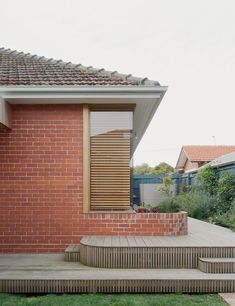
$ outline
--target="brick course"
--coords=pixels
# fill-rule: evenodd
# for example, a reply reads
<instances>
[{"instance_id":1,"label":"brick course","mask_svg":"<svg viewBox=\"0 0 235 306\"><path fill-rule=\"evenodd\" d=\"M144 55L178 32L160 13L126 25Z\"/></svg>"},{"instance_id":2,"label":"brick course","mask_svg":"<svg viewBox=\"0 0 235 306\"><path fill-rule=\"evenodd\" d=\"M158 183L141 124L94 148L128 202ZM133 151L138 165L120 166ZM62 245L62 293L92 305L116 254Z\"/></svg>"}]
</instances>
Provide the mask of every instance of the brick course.
<instances>
[{"instance_id":1,"label":"brick course","mask_svg":"<svg viewBox=\"0 0 235 306\"><path fill-rule=\"evenodd\" d=\"M187 233L187 218L186 213L170 214L97 213L99 212L83 213L82 195L83 191L82 180L82 162L83 158L82 145L82 105L12 105L12 130L0 130L0 252L62 252L69 243L78 243L83 235L183 235Z\"/></svg>"}]
</instances>

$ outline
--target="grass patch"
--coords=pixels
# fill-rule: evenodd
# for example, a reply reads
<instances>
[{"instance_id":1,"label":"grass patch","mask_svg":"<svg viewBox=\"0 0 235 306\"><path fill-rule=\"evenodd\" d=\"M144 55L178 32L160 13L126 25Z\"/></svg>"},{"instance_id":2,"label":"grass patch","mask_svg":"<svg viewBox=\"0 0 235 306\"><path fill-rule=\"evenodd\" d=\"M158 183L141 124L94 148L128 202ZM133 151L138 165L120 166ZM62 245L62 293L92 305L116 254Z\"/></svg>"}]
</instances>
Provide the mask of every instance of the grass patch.
<instances>
[{"instance_id":1,"label":"grass patch","mask_svg":"<svg viewBox=\"0 0 235 306\"><path fill-rule=\"evenodd\" d=\"M226 305L217 294L191 294L193 295L185 294L69 294L57 295L53 294L32 296L8 294L0 294L0 306L46 306L82 306L87 305L94 306L165 306L215 306L222 306Z\"/></svg>"}]
</instances>

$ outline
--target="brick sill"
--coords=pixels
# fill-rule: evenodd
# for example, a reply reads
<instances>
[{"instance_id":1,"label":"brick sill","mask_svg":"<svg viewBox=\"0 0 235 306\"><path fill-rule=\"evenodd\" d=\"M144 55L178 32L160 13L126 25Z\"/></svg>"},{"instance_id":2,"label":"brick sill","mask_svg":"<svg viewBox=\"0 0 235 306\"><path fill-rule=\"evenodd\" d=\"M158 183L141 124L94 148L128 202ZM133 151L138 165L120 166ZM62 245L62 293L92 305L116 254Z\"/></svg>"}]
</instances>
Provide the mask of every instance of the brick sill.
<instances>
[{"instance_id":1,"label":"brick sill","mask_svg":"<svg viewBox=\"0 0 235 306\"><path fill-rule=\"evenodd\" d=\"M142 213L138 213L132 210L118 211L119 210L114 211L116 210L111 211L103 210L105 211L99 210L95 211L93 211L83 212L86 214L97 214L101 213L103 214L107 213L108 214L117 213L130 214L130 213L139 215L142 214L146 215L153 214L155 215L159 214L157 215L161 214L159 215L168 214L183 214L181 213L187 214L187 212L186 211L170 212L166 212L158 213L160 212L155 213L155 212Z\"/></svg>"}]
</instances>

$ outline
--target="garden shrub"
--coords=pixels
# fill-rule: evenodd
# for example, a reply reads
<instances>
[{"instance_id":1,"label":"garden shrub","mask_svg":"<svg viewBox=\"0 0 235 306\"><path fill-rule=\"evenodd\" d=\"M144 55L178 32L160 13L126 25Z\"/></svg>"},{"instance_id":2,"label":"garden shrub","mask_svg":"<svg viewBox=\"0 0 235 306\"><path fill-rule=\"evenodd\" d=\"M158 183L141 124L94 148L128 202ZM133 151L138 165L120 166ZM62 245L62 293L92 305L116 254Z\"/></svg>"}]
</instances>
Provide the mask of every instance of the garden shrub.
<instances>
[{"instance_id":1,"label":"garden shrub","mask_svg":"<svg viewBox=\"0 0 235 306\"><path fill-rule=\"evenodd\" d=\"M218 199L218 209L217 207L218 212L224 213L228 211L231 207L231 205L233 201L235 198L235 177L231 174L227 172L226 172L219 178L218 183L218 189L217 193Z\"/></svg>"},{"instance_id":2,"label":"garden shrub","mask_svg":"<svg viewBox=\"0 0 235 306\"><path fill-rule=\"evenodd\" d=\"M209 166L207 166L198 171L197 178L202 189L209 193L211 195L213 195L217 193L218 183L218 177L216 173L216 168Z\"/></svg>"},{"instance_id":3,"label":"garden shrub","mask_svg":"<svg viewBox=\"0 0 235 306\"><path fill-rule=\"evenodd\" d=\"M158 208L159 212L165 213L170 212L168 213L175 212L179 212L180 210L180 209L179 205L177 201L177 197L168 197L161 201L161 203L155 208Z\"/></svg>"},{"instance_id":4,"label":"garden shrub","mask_svg":"<svg viewBox=\"0 0 235 306\"><path fill-rule=\"evenodd\" d=\"M214 213L216 209L217 204L216 197L211 195L205 191L201 191L197 189L194 189L186 193L176 196L178 204L181 210L187 211L189 216L195 218L203 220L205 220L211 217Z\"/></svg>"},{"instance_id":5,"label":"garden shrub","mask_svg":"<svg viewBox=\"0 0 235 306\"><path fill-rule=\"evenodd\" d=\"M226 172L219 177L217 174L217 169L210 166L207 166L200 170L199 171L197 177L198 181L198 185L194 186L190 191L186 193L182 193L178 196L177 196L180 208L183 210L187 211L189 216L199 219L204 220L211 220L216 224L223 226L228 227L235 230L235 176L227 172Z\"/></svg>"},{"instance_id":6,"label":"garden shrub","mask_svg":"<svg viewBox=\"0 0 235 306\"><path fill-rule=\"evenodd\" d=\"M231 206L230 208L227 212L223 213L218 213L214 215L212 220L214 224L219 225L230 228L231 229L235 231L235 199L231 202Z\"/></svg>"},{"instance_id":7,"label":"garden shrub","mask_svg":"<svg viewBox=\"0 0 235 306\"><path fill-rule=\"evenodd\" d=\"M158 207L161 212L171 212L186 211L190 217L197 218L197 219L206 220L209 218L211 218L216 211L217 203L216 196L212 196L208 193L197 188L193 188L188 192L182 193L174 197L169 197L165 199L160 203Z\"/></svg>"},{"instance_id":8,"label":"garden shrub","mask_svg":"<svg viewBox=\"0 0 235 306\"><path fill-rule=\"evenodd\" d=\"M172 175L167 175L162 178L162 185L158 188L158 192L159 191L163 193L168 197L172 197L173 196L173 192L171 188L173 186L174 182L171 176Z\"/></svg>"},{"instance_id":9,"label":"garden shrub","mask_svg":"<svg viewBox=\"0 0 235 306\"><path fill-rule=\"evenodd\" d=\"M169 196L161 202L158 208L160 212L169 212L186 211L190 217L212 222L219 225L235 230L235 176L227 172L226 172L219 177L216 169L208 166L198 172L198 184L191 186L187 192L181 191L177 196Z\"/></svg>"},{"instance_id":10,"label":"garden shrub","mask_svg":"<svg viewBox=\"0 0 235 306\"><path fill-rule=\"evenodd\" d=\"M139 207L135 209L135 212L138 213L149 213L150 211L150 209L146 207Z\"/></svg>"}]
</instances>

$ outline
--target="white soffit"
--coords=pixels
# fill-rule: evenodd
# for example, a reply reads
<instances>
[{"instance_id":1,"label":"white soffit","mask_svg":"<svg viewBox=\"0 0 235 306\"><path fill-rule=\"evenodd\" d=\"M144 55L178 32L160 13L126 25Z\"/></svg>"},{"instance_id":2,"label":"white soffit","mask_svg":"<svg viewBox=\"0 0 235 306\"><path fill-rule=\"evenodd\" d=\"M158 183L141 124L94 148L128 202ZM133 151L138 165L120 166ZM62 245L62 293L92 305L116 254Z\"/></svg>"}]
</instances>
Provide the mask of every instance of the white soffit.
<instances>
[{"instance_id":1,"label":"white soffit","mask_svg":"<svg viewBox=\"0 0 235 306\"><path fill-rule=\"evenodd\" d=\"M0 88L0 95L4 100L11 104L87 104L137 104L134 113L134 128L133 151L135 150L149 124L161 101L168 87L158 86L155 87L139 88L140 87L128 88L66 88L50 88L46 89L30 88Z\"/></svg>"}]
</instances>

